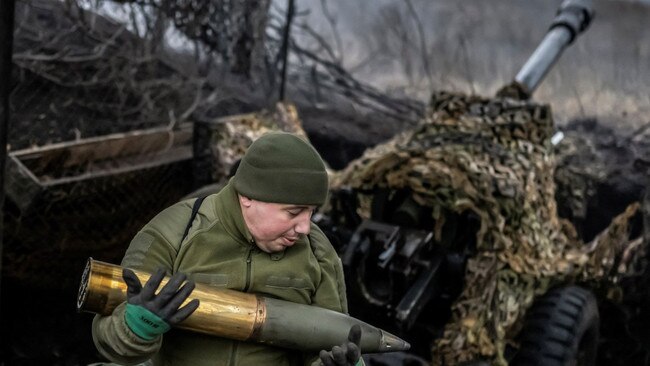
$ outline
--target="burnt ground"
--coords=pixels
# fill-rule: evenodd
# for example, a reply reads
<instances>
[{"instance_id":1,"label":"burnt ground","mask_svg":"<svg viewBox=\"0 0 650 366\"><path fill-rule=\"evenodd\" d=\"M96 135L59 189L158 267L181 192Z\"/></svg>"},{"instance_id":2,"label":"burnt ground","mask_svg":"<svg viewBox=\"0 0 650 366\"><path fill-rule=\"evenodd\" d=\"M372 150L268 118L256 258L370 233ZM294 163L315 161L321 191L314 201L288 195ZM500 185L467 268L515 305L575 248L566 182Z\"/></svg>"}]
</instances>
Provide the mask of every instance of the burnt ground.
<instances>
[{"instance_id":1,"label":"burnt ground","mask_svg":"<svg viewBox=\"0 0 650 366\"><path fill-rule=\"evenodd\" d=\"M45 288L29 285L4 277L2 285L2 331L1 365L32 366L41 365L64 366L75 366L86 365L103 359L95 350L90 334L92 314L78 314L75 309L76 297L76 288Z\"/></svg>"}]
</instances>

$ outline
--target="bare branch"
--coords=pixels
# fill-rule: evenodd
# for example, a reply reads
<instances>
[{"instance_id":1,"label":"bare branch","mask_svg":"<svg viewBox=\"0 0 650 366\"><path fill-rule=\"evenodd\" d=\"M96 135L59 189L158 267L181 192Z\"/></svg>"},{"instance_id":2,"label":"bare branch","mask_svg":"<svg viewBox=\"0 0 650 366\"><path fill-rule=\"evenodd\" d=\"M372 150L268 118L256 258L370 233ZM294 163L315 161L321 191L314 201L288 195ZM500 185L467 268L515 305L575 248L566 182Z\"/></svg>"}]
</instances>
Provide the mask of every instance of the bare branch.
<instances>
[{"instance_id":1,"label":"bare branch","mask_svg":"<svg viewBox=\"0 0 650 366\"><path fill-rule=\"evenodd\" d=\"M432 90L433 88L433 79L431 74L431 70L429 64L429 54L427 50L426 39L424 31L423 26L411 1L412 0L407 0L405 1L411 15L415 21L420 45L420 53L422 60L423 68L427 77L429 85L429 89Z\"/></svg>"},{"instance_id":2,"label":"bare branch","mask_svg":"<svg viewBox=\"0 0 650 366\"><path fill-rule=\"evenodd\" d=\"M282 60L281 77L280 84L279 99L284 101L285 95L285 89L287 72L288 64L288 56L290 37L291 28L292 22L294 15L294 0L289 0L287 8L286 22L285 27L283 31L282 42L282 46L281 51L279 55Z\"/></svg>"},{"instance_id":3,"label":"bare branch","mask_svg":"<svg viewBox=\"0 0 650 366\"><path fill-rule=\"evenodd\" d=\"M343 51L342 42L338 31L336 18L331 14L327 5L327 0L321 0L321 6L324 15L330 26L336 45L337 49L338 57L333 57L337 62L342 63L343 61Z\"/></svg>"},{"instance_id":4,"label":"bare branch","mask_svg":"<svg viewBox=\"0 0 650 366\"><path fill-rule=\"evenodd\" d=\"M353 78L344 68L339 65L329 61L323 60L311 52L304 49L292 42L292 46L295 53L303 56L327 70L327 74L323 73L319 73L320 86L327 88L347 97L363 106L397 119L415 123L424 112L424 104L413 100L396 98L390 97L370 86L364 84Z\"/></svg>"}]
</instances>

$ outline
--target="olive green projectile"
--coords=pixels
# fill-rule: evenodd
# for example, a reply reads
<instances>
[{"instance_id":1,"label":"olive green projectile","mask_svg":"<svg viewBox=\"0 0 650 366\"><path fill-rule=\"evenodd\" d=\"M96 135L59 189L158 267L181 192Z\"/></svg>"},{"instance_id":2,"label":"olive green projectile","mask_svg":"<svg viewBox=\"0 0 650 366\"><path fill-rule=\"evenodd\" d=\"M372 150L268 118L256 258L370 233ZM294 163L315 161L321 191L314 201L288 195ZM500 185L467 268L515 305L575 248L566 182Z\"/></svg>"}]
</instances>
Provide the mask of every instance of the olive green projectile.
<instances>
[{"instance_id":1,"label":"olive green projectile","mask_svg":"<svg viewBox=\"0 0 650 366\"><path fill-rule=\"evenodd\" d=\"M360 347L363 353L389 352L409 350L410 344L392 334L347 315L326 309L269 298L263 298L266 308L267 316L260 329L259 335L250 339L258 342L296 349L309 350L329 349L334 345L338 345L347 339L350 328L357 323L362 329Z\"/></svg>"}]
</instances>

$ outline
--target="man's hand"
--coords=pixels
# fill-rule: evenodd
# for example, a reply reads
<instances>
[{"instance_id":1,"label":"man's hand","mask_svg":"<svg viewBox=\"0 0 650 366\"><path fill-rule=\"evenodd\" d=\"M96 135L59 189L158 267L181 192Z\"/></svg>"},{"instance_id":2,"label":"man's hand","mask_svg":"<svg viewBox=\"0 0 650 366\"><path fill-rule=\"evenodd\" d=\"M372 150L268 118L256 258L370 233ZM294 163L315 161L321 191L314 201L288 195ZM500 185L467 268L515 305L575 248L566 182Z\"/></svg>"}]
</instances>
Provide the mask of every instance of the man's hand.
<instances>
[{"instance_id":1,"label":"man's hand","mask_svg":"<svg viewBox=\"0 0 650 366\"><path fill-rule=\"evenodd\" d=\"M133 332L144 339L151 340L170 329L170 327L181 322L191 315L199 305L199 299L191 300L186 306L180 307L189 296L195 287L194 281L188 281L183 285L187 277L183 273L178 273L172 276L164 287L156 295L156 292L166 272L160 268L143 286L133 271L129 269L123 269L123 278L127 285L127 296L126 323Z\"/></svg>"},{"instance_id":2,"label":"man's hand","mask_svg":"<svg viewBox=\"0 0 650 366\"><path fill-rule=\"evenodd\" d=\"M350 330L348 337L348 341L339 346L334 346L330 352L323 350L319 353L320 365L329 366L355 366L359 362L361 355L360 343L361 335L361 329L359 325L354 325Z\"/></svg>"}]
</instances>

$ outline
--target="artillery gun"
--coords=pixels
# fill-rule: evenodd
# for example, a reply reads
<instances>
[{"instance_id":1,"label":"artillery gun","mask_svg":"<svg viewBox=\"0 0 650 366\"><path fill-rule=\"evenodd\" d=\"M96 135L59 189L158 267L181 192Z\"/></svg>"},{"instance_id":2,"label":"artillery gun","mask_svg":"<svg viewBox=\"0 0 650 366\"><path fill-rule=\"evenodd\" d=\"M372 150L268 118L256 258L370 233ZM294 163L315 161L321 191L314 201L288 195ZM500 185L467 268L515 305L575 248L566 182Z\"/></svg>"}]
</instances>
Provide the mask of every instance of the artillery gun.
<instances>
[{"instance_id":1,"label":"artillery gun","mask_svg":"<svg viewBox=\"0 0 650 366\"><path fill-rule=\"evenodd\" d=\"M537 365L595 365L599 322L596 299L590 291L575 284L606 282L619 275L621 251L612 249L626 247L626 238L613 232L622 232L638 207L631 207L614 221L607 233L588 245L580 242L569 224L558 217L554 195L552 138L554 129L550 107L529 102L530 97L564 50L587 28L593 17L591 1L569 0L562 3L548 33L513 81L489 99L443 92L433 93L428 113L415 128L367 151L344 170L333 174L331 201L315 219L338 248L346 273L351 314L390 330L409 340L419 354L432 354L434 365L462 364Z\"/></svg>"}]
</instances>

